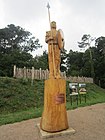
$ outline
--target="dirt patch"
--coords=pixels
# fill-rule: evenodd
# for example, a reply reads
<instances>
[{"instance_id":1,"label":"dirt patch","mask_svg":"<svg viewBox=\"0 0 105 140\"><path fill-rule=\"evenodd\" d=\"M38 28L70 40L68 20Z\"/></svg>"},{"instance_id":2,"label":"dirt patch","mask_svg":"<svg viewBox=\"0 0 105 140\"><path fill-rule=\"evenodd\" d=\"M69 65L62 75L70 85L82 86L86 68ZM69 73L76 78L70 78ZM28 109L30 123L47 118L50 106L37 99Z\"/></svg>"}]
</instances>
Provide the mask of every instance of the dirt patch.
<instances>
[{"instance_id":1,"label":"dirt patch","mask_svg":"<svg viewBox=\"0 0 105 140\"><path fill-rule=\"evenodd\" d=\"M105 140L105 103L101 104L99 104L86 107L79 108L74 110L68 111L68 116L69 126L75 129L76 131L77 132L73 135L69 136L70 135L64 136L60 136L56 138L49 138L52 140ZM39 140L41 139L37 128L36 125L36 124L40 122L40 118L36 119L33 119L25 121L24 121L17 123L0 126L0 140Z\"/></svg>"}]
</instances>

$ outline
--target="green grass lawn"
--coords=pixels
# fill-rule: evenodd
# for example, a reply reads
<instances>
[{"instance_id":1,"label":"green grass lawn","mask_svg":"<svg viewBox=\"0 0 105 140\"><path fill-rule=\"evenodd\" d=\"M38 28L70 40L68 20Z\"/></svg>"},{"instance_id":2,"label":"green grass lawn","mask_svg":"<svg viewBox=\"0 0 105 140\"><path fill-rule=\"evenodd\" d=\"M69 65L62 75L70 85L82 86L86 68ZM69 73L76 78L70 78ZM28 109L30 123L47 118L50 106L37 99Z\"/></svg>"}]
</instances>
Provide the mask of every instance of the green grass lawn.
<instances>
[{"instance_id":1,"label":"green grass lawn","mask_svg":"<svg viewBox=\"0 0 105 140\"><path fill-rule=\"evenodd\" d=\"M24 120L31 119L31 118L40 117L42 113L43 109L43 99L44 93L43 95L44 87L44 81L42 80L34 80L33 85L31 84L31 80L29 79L17 79L4 77L0 77L0 125L17 122ZM86 106L98 103L102 103L105 102L105 90L94 84L87 84L87 101L86 104L83 97L82 99L82 103L77 105L75 100L74 98L73 104L71 107L70 100L68 86L69 81L68 83L67 81L67 103L66 105L68 110L70 109L74 109L78 107Z\"/></svg>"}]
</instances>

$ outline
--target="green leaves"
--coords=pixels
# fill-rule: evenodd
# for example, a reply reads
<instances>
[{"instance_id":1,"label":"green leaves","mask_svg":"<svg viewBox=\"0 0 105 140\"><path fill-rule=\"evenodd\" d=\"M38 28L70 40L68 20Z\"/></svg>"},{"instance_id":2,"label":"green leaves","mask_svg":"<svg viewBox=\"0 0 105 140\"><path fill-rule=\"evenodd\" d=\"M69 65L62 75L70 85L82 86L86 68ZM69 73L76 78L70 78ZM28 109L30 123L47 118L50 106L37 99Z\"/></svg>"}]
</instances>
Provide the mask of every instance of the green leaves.
<instances>
[{"instance_id":1,"label":"green leaves","mask_svg":"<svg viewBox=\"0 0 105 140\"><path fill-rule=\"evenodd\" d=\"M33 62L33 58L31 54L29 52L35 51L37 49L41 47L42 47L39 42L39 39L37 39L34 37L32 35L29 31L27 31L21 27L20 26L16 26L12 24L11 24L6 27L2 29L0 29L0 76L12 76L13 70L13 65L17 65L19 67L24 67L24 66L28 67L32 67Z\"/></svg>"},{"instance_id":2,"label":"green leaves","mask_svg":"<svg viewBox=\"0 0 105 140\"><path fill-rule=\"evenodd\" d=\"M83 66L83 53L79 52L74 52L71 50L70 50L67 56L67 64L68 70L67 74L73 76L81 76L82 73L81 73Z\"/></svg>"},{"instance_id":3,"label":"green leaves","mask_svg":"<svg viewBox=\"0 0 105 140\"><path fill-rule=\"evenodd\" d=\"M42 47L39 43L39 39L35 39L30 32L26 31L22 28L20 26L16 26L12 24L8 25L6 28L0 29L0 46L2 53L4 53L6 52L7 54L8 50L10 52L16 50L20 50L20 52L24 51L26 52L31 51L31 52L40 47ZM3 48L5 51L3 52Z\"/></svg>"}]
</instances>

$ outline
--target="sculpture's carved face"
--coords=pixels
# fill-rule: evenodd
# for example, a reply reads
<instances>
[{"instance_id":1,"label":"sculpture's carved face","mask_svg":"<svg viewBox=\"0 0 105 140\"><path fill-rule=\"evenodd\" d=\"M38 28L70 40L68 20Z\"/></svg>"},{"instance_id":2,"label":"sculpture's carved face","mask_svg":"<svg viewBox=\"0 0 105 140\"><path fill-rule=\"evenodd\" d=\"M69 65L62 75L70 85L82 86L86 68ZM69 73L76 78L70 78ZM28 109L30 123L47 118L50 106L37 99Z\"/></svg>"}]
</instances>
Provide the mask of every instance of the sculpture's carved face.
<instances>
[{"instance_id":1,"label":"sculpture's carved face","mask_svg":"<svg viewBox=\"0 0 105 140\"><path fill-rule=\"evenodd\" d=\"M56 23L57 22L53 21L51 23L51 28L57 29L56 28Z\"/></svg>"}]
</instances>

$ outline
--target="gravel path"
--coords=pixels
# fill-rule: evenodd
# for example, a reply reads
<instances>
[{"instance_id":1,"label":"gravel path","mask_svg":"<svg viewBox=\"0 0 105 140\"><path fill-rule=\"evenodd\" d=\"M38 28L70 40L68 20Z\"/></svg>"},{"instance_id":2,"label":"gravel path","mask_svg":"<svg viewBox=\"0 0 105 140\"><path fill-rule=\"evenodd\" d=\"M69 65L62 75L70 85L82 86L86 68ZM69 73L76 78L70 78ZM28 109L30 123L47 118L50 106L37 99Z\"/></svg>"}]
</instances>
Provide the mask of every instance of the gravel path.
<instances>
[{"instance_id":1,"label":"gravel path","mask_svg":"<svg viewBox=\"0 0 105 140\"><path fill-rule=\"evenodd\" d=\"M101 104L99 104L86 107L79 108L74 110L68 111L68 116L69 126L75 129L76 131L76 133L75 134L70 136L68 135L64 136L60 136L56 138L49 138L52 140L105 140L105 103ZM9 124L1 126L0 127L0 140L39 140L41 139L39 135L38 128L37 130L36 124L40 122L40 118L36 119L33 119L25 121L19 122L20 123Z\"/></svg>"}]
</instances>

